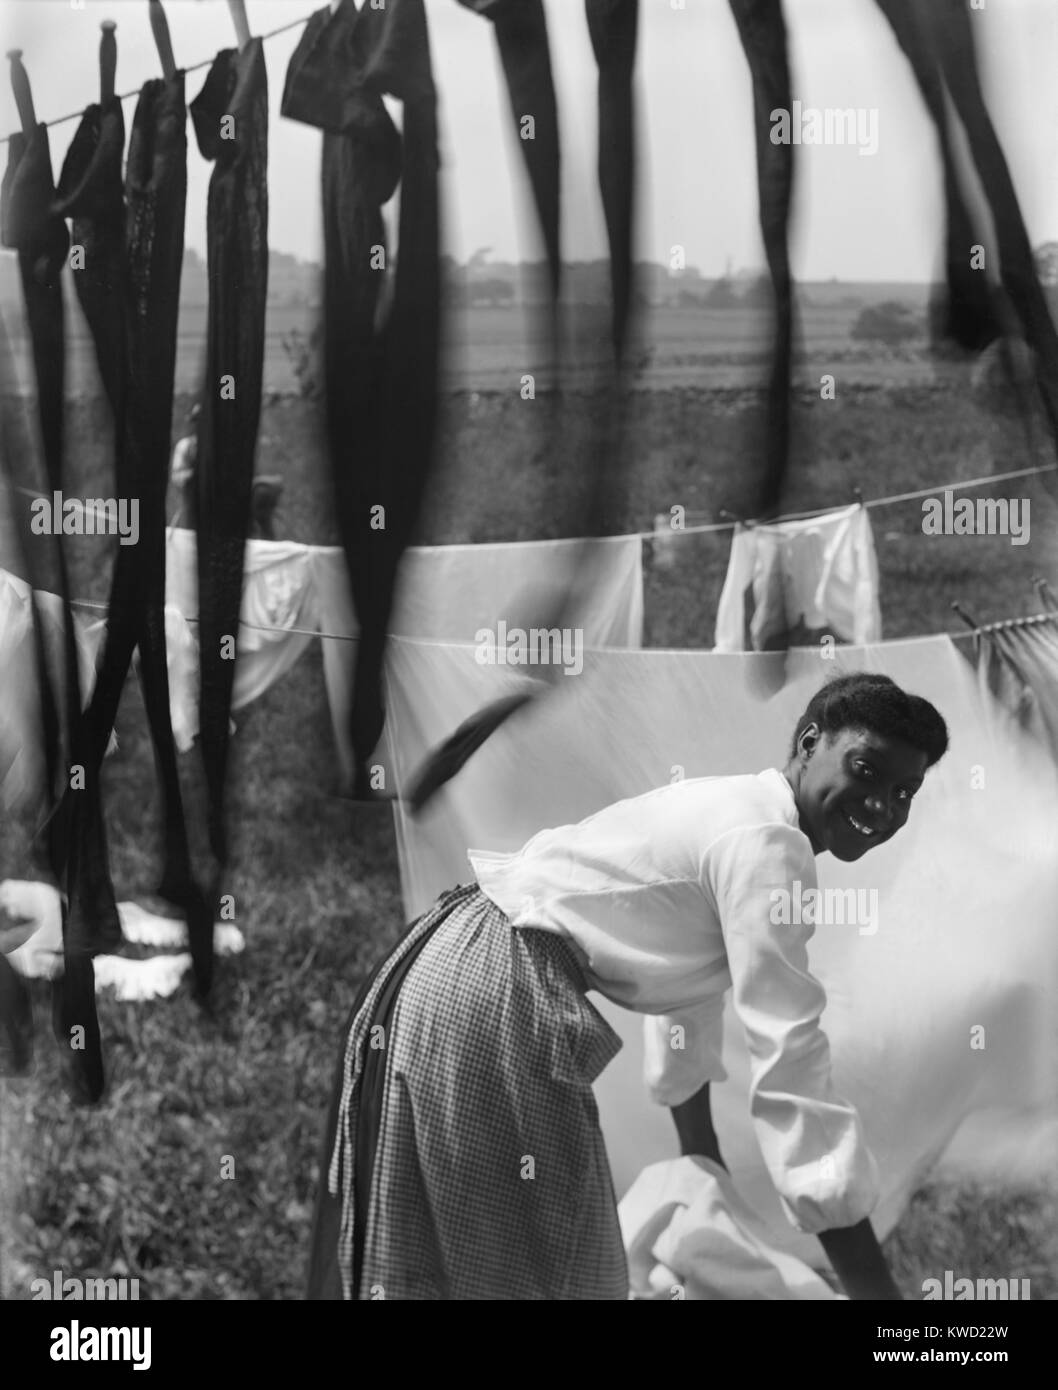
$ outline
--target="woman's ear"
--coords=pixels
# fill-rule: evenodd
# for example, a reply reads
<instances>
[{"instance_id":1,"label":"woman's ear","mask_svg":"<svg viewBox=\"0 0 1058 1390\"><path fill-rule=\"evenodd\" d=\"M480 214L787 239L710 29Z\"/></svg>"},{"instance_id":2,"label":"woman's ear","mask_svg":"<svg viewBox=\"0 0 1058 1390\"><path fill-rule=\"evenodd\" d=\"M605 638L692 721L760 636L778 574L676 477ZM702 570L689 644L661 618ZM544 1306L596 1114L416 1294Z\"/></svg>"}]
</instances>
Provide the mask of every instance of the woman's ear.
<instances>
[{"instance_id":1,"label":"woman's ear","mask_svg":"<svg viewBox=\"0 0 1058 1390\"><path fill-rule=\"evenodd\" d=\"M821 739L821 731L817 723L812 722L804 728L798 738L797 744L798 754L804 763L811 758Z\"/></svg>"}]
</instances>

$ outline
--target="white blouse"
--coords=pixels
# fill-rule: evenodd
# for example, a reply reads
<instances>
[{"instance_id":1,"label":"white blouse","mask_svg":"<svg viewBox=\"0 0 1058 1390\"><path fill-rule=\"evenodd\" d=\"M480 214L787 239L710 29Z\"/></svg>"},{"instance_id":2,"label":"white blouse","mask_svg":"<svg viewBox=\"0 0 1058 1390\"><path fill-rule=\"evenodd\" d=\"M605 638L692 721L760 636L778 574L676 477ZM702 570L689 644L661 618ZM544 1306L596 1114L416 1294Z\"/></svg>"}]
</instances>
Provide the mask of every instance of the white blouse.
<instances>
[{"instance_id":1,"label":"white blouse","mask_svg":"<svg viewBox=\"0 0 1058 1390\"><path fill-rule=\"evenodd\" d=\"M793 792L783 773L771 768L759 774L685 780L609 806L577 824L541 831L515 854L471 850L468 856L482 891L518 926L554 931L570 941L584 964L590 986L619 1005L651 1016L646 1021L646 1081L653 1100L670 1107L682 1103L708 1082L726 1077L721 1058L723 1001L728 989L746 1036L751 1065L750 1103L761 1150L790 1222L809 1234L852 1225L870 1213L878 1198L878 1174L855 1109L835 1094L831 1083L829 1045L819 1022L827 997L809 970L806 948L814 925L773 923L776 890L791 894L798 879L803 893L817 886L814 853L800 826Z\"/></svg>"}]
</instances>

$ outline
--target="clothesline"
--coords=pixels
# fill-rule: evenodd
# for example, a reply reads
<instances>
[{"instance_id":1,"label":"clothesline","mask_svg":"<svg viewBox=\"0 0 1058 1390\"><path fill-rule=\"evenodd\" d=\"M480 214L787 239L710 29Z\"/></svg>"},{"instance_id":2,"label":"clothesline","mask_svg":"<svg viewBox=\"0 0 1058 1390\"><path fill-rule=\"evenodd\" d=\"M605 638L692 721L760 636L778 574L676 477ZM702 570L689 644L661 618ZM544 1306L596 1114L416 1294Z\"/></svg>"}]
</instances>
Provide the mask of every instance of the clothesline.
<instances>
[{"instance_id":1,"label":"clothesline","mask_svg":"<svg viewBox=\"0 0 1058 1390\"><path fill-rule=\"evenodd\" d=\"M1004 473L983 476L964 481L943 483L920 489L883 497L860 500L860 505L868 509L888 506L933 496L946 491L956 491L1058 470L1058 464L1046 464ZM825 515L835 510L833 505L786 514L764 522L734 520L714 523L707 523L671 529L669 533L673 536L731 531L741 525L775 526L787 522ZM649 530L635 531L599 538L608 540L653 539L660 533L656 527ZM16 490L28 498L35 499L41 494L20 485Z\"/></svg>"},{"instance_id":2,"label":"clothesline","mask_svg":"<svg viewBox=\"0 0 1058 1390\"><path fill-rule=\"evenodd\" d=\"M356 642L360 641L359 634L342 634L326 633L318 629L305 629L294 626L262 625L248 622L240 618L240 626L251 630L263 632L281 632L286 634L340 641ZM71 606L83 609L108 612L108 605L100 601L77 599L71 599ZM199 618L183 615L185 622L198 624Z\"/></svg>"},{"instance_id":3,"label":"clothesline","mask_svg":"<svg viewBox=\"0 0 1058 1390\"><path fill-rule=\"evenodd\" d=\"M1033 615L1008 619L957 630L926 634L927 637L945 636L955 640L964 640L970 637L995 631L1040 624L1058 619L1058 609ZM240 626L251 630L263 632L279 632L333 641L360 642L359 634L343 634L331 633L318 629L309 629L250 623L240 618ZM87 610L107 612L108 606L100 601L73 599L70 606ZM184 617L190 625L199 621L197 617ZM891 639L895 641L913 640L917 639Z\"/></svg>"},{"instance_id":4,"label":"clothesline","mask_svg":"<svg viewBox=\"0 0 1058 1390\"><path fill-rule=\"evenodd\" d=\"M264 41L290 30L306 24L311 17L310 14L259 35L254 36ZM78 119L84 114L82 109L46 122L37 122L50 128ZM177 70L186 74L207 68L215 61L213 56L191 65ZM144 84L139 87L118 95L115 99L122 101L138 96ZM0 137L0 145L8 143L12 137Z\"/></svg>"},{"instance_id":5,"label":"clothesline","mask_svg":"<svg viewBox=\"0 0 1058 1390\"><path fill-rule=\"evenodd\" d=\"M950 482L886 497L860 500L860 505L870 509L935 496L939 493L969 488L1031 475L1056 471L1058 464L1046 464L1009 472L984 476L961 482ZM672 536L734 530L741 525L751 526L755 525L770 526L827 514L836 509L832 506L785 514L768 521L738 520L670 528ZM628 537L636 535L643 539L655 538L659 533L656 527L648 531L627 533Z\"/></svg>"},{"instance_id":6,"label":"clothesline","mask_svg":"<svg viewBox=\"0 0 1058 1390\"><path fill-rule=\"evenodd\" d=\"M865 508L887 506L935 495L942 492L959 490L1056 470L1058 465L1050 464L985 476L960 482L951 482L880 498L861 500L860 504ZM328 641L359 642L359 634L342 634L293 627L253 624L240 619L240 626L259 632L280 632ZM998 623L971 625L965 630L949 631L940 634L955 640L989 632L1005 626L1020 625L1026 619L1011 619ZM723 522L672 530L671 536L733 530L739 522ZM764 524L770 525L826 514L836 509L827 507L786 515ZM70 602L75 607L106 612L107 605L99 601L74 599ZM657 536L657 530L626 533L605 539L651 539ZM26 497L34 498L38 495L28 488L19 485L16 490ZM1038 620L1046 620L1052 615L1042 614ZM197 622L197 618L189 618L188 622Z\"/></svg>"}]
</instances>

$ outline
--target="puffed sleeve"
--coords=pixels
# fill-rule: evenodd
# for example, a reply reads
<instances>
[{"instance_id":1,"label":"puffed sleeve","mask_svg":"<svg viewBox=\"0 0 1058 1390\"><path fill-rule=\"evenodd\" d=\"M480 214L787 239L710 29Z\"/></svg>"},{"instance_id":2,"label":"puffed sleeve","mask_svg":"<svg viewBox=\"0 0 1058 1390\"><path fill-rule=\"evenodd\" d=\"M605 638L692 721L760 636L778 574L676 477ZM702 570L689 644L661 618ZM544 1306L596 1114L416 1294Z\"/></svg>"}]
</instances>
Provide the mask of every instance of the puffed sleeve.
<instances>
[{"instance_id":1,"label":"puffed sleeve","mask_svg":"<svg viewBox=\"0 0 1058 1390\"><path fill-rule=\"evenodd\" d=\"M823 988L808 969L807 945L815 926L794 921L793 896L817 887L814 858L807 837L790 825L781 823L735 829L709 847L702 859L702 886L714 898L724 937L733 985L731 999L746 1036L751 1068L750 1109L762 1153L789 1221L806 1234L854 1225L870 1213L878 1199L878 1173L855 1108L834 1093L828 1041L819 1023L827 1000ZM783 911L783 893L791 910Z\"/></svg>"},{"instance_id":2,"label":"puffed sleeve","mask_svg":"<svg viewBox=\"0 0 1058 1390\"><path fill-rule=\"evenodd\" d=\"M680 1105L694 1094L707 1082L721 1082L727 1075L721 1060L723 1032L723 996L715 1000L662 1015L646 1016L644 1020L644 1077L649 1095L654 1102L669 1107Z\"/></svg>"}]
</instances>

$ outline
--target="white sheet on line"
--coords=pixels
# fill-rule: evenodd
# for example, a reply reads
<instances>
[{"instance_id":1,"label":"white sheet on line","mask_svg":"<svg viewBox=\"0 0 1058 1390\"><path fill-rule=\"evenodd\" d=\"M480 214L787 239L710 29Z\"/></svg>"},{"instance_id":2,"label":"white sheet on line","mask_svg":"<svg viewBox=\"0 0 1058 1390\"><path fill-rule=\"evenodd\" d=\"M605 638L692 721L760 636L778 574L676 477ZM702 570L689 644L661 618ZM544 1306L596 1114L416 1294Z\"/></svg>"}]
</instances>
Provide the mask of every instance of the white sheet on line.
<instances>
[{"instance_id":1,"label":"white sheet on line","mask_svg":"<svg viewBox=\"0 0 1058 1390\"><path fill-rule=\"evenodd\" d=\"M390 632L404 636L472 643L481 629L495 629L502 618L510 629L540 624L545 593L563 593L575 571L580 581L564 623L580 629L583 646L639 648L642 641L643 609L642 542L636 535L583 541L567 540L442 546L410 547L404 555ZM314 548L313 561L322 630L353 637L359 630L351 597L344 555L340 548ZM357 651L355 642L324 642L324 672L337 749L344 778L352 776L352 759L348 730ZM374 759L387 768L393 763L389 725Z\"/></svg>"},{"instance_id":2,"label":"white sheet on line","mask_svg":"<svg viewBox=\"0 0 1058 1390\"><path fill-rule=\"evenodd\" d=\"M588 645L640 645L643 615L642 545L635 536L593 540L412 547L405 551L391 631L408 635L473 641L477 631L504 618L514 627L520 610L529 624L542 605L529 599L547 585L556 591L581 553L589 558L580 573L580 591L568 622L583 629L582 641ZM233 702L235 710L259 697L297 661L312 638L286 629L317 629L340 638L355 638L359 630L352 601L344 554L340 548L250 539L246 546L245 574ZM188 748L197 730L197 634L168 610L175 607L188 622L198 615L194 531L170 529L167 545L167 625L174 728L180 749ZM324 674L339 764L346 782L353 775L348 730L357 651L355 640L326 640L323 645ZM375 759L388 768L393 760L385 734Z\"/></svg>"},{"instance_id":3,"label":"white sheet on line","mask_svg":"<svg viewBox=\"0 0 1058 1390\"><path fill-rule=\"evenodd\" d=\"M1036 1134L1056 1094L1055 1006L1058 945L1053 906L1058 888L1057 795L1053 765L983 706L973 671L944 636L863 648L839 647L830 662L811 649L790 652L787 681L782 655L653 651L589 653L583 676L561 683L558 692L507 721L416 821L395 807L406 916L416 916L442 889L470 879L466 848L514 849L543 827L576 821L607 803L677 777L728 774L784 765L795 721L815 689L834 671L862 668L886 673L907 689L932 699L948 721L952 745L919 794L908 826L895 840L847 866L824 854L818 861L821 886L877 888L879 929L871 936L837 925L818 927L809 958L829 997L823 1024L832 1043L837 1089L859 1107L882 1175L882 1197L873 1219L882 1235L894 1226L908 1198L966 1121L993 1111L1030 1116ZM390 655L389 712L396 736L398 787L416 769L423 755L486 701L517 686L516 673L475 663L473 647L395 639ZM670 1116L644 1097L640 1019L596 999L627 1045L596 1087L619 1195L646 1165L679 1153ZM723 1049L730 1080L716 1089L715 1115L723 1151L765 1242L813 1263L822 1258L818 1243L787 1226L761 1158L748 1114L746 1052L729 1008ZM990 1160L987 1141L963 1162L978 1170Z\"/></svg>"}]
</instances>

